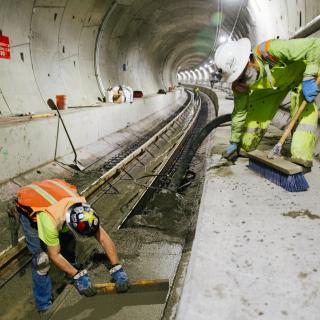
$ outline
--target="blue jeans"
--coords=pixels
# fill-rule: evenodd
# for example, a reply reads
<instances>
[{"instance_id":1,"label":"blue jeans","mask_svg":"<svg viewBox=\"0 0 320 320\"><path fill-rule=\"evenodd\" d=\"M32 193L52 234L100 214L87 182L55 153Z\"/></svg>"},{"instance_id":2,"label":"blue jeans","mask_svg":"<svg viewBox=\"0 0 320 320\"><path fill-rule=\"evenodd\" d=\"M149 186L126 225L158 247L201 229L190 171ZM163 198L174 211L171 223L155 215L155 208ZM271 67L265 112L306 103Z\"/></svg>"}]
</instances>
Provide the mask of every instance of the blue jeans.
<instances>
[{"instance_id":1,"label":"blue jeans","mask_svg":"<svg viewBox=\"0 0 320 320\"><path fill-rule=\"evenodd\" d=\"M23 230L25 235L27 246L32 255L32 271L33 289L33 293L38 311L42 311L47 310L52 303L52 288L51 279L49 274L45 275L39 275L37 272L37 258L39 254L43 251L41 247L40 240L38 236L38 232L36 228L32 227L30 220L24 215L20 213L20 219Z\"/></svg>"}]
</instances>

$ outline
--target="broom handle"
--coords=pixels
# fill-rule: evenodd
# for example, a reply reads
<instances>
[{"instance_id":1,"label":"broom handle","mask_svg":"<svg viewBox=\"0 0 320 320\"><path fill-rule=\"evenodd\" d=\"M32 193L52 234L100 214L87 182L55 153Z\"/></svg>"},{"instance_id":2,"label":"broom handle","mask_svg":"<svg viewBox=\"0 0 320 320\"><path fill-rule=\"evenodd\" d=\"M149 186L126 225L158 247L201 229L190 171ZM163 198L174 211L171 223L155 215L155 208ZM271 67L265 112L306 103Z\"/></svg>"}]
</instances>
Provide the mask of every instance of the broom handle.
<instances>
[{"instance_id":1,"label":"broom handle","mask_svg":"<svg viewBox=\"0 0 320 320\"><path fill-rule=\"evenodd\" d=\"M308 102L307 101L303 101L298 110L293 117L286 128L278 143L279 144L283 145L297 121L300 116L304 110Z\"/></svg>"},{"instance_id":2,"label":"broom handle","mask_svg":"<svg viewBox=\"0 0 320 320\"><path fill-rule=\"evenodd\" d=\"M289 123L282 136L280 139L278 144L283 145L297 121L300 116L304 110L308 102L304 100L300 106L298 110ZM320 77L318 77L317 80L317 84L319 87L320 83Z\"/></svg>"},{"instance_id":3,"label":"broom handle","mask_svg":"<svg viewBox=\"0 0 320 320\"><path fill-rule=\"evenodd\" d=\"M304 100L298 110L289 123L287 127L279 141L278 144L283 145L287 138L297 121L303 111L308 103L306 100ZM318 77L317 80L317 84L319 87L320 83L320 77Z\"/></svg>"}]
</instances>

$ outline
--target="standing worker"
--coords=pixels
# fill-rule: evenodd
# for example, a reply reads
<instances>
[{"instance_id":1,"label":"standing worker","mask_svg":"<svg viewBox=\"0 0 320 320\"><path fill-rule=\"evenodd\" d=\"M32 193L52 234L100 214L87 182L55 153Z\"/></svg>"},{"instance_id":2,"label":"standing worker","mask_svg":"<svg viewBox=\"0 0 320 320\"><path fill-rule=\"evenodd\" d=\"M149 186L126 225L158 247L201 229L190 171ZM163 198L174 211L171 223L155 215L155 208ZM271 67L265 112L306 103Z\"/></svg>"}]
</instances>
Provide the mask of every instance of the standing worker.
<instances>
[{"instance_id":1,"label":"standing worker","mask_svg":"<svg viewBox=\"0 0 320 320\"><path fill-rule=\"evenodd\" d=\"M120 264L114 243L105 230L100 226L99 219L94 210L86 202L85 198L79 195L75 186L58 179L52 179L33 183L19 189L17 195L16 207L20 215L20 219L25 236L28 248L32 255L32 268L33 292L38 312L46 312L52 303L52 289L51 280L48 272L50 267L49 259L70 277L80 294L92 297L96 292L92 287L91 282L86 270L77 270L75 256L75 235L90 237L94 236L103 248L112 265L110 272L112 280L116 285L118 292L125 292L128 288L128 277Z\"/></svg>"},{"instance_id":2,"label":"standing worker","mask_svg":"<svg viewBox=\"0 0 320 320\"><path fill-rule=\"evenodd\" d=\"M307 168L312 168L313 152L315 147L318 118L318 111L315 100L320 91L317 81L320 67L320 39L314 38L287 40L269 40L260 44L251 53L251 44L249 39L244 38L237 41L225 43L218 48L215 54L215 62L222 74L222 81L231 83L234 95L234 109L232 115L232 123L230 144L223 152L223 157L230 159L237 155L240 147L247 151L254 150L258 145L276 112L280 104L290 91L292 92L291 101L291 115L292 117L305 99L308 103L297 123L292 137L291 150L291 161Z\"/></svg>"},{"instance_id":3,"label":"standing worker","mask_svg":"<svg viewBox=\"0 0 320 320\"><path fill-rule=\"evenodd\" d=\"M193 90L194 96L194 100L196 104L199 100L200 96L200 90L196 85Z\"/></svg>"},{"instance_id":4,"label":"standing worker","mask_svg":"<svg viewBox=\"0 0 320 320\"><path fill-rule=\"evenodd\" d=\"M221 73L216 70L215 71L211 73L211 77L210 84L211 88L213 88L214 84L221 81Z\"/></svg>"}]
</instances>

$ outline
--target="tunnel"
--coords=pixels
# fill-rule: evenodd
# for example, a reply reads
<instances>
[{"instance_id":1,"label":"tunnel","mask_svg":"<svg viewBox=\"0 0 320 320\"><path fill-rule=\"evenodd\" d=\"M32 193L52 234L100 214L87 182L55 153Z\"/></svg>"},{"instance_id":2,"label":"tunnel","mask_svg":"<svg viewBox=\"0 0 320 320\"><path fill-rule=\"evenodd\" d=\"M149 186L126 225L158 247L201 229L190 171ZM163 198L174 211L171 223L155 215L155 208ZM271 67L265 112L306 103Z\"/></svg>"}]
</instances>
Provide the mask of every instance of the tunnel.
<instances>
[{"instance_id":1,"label":"tunnel","mask_svg":"<svg viewBox=\"0 0 320 320\"><path fill-rule=\"evenodd\" d=\"M237 101L234 85L212 78L219 69L215 54L220 47L247 37L253 53L260 43L285 40L294 41L317 39L320 33L320 1L314 0L0 0L0 293L0 319L158 319L282 319L319 319L319 267L319 163L320 145L317 113L311 130L309 122L295 126L283 146L286 159L300 126L313 134L312 169L300 164L298 170L308 181L308 190L304 192L289 192L249 170L247 150L239 153L236 161L229 161L220 156L229 145ZM40 181L55 181L68 195L77 189L76 197L84 197L100 217L100 226L118 249L119 257L112 263L103 242L79 239L75 253L95 284L109 282L113 268L122 264L133 286L124 295L110 294L89 298L79 295L73 277L80 267L67 267L69 274L52 260L50 251L43 249L50 255L53 293L49 313L41 314L34 298L34 261L21 219L30 207L39 218L49 205L18 206L21 189L39 193ZM278 98L268 125L261 127L259 122L267 121L257 108L251 113L258 116L247 130L264 132L257 148L265 153L277 143L294 114L292 101L302 78ZM320 74L320 54L314 49L316 76ZM284 66L293 55L281 52ZM263 98L258 105L264 109L272 101ZM308 57L301 46L300 59L305 64ZM36 224L32 227L36 235L42 227ZM291 72L284 81L294 81ZM108 262L100 258L104 249ZM320 103L317 96L314 109Z\"/></svg>"}]
</instances>

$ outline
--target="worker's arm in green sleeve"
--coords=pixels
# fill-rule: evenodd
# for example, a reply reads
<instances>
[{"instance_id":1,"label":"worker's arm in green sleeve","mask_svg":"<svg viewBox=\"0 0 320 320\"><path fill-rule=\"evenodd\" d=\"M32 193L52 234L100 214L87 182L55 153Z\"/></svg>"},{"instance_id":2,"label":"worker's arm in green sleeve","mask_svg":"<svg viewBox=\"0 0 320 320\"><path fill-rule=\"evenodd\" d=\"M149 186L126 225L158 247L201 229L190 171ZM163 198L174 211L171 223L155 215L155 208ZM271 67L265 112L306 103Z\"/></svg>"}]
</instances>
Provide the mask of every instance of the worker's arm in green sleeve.
<instances>
[{"instance_id":1,"label":"worker's arm in green sleeve","mask_svg":"<svg viewBox=\"0 0 320 320\"><path fill-rule=\"evenodd\" d=\"M247 93L239 93L235 91L234 92L234 109L232 113L231 135L230 143L239 143L242 135L243 134L244 126L246 120L248 107L249 94Z\"/></svg>"},{"instance_id":2,"label":"worker's arm in green sleeve","mask_svg":"<svg viewBox=\"0 0 320 320\"><path fill-rule=\"evenodd\" d=\"M296 61L305 61L306 67L304 74L307 76L314 76L318 74L320 67L320 39L316 38L306 38L302 39L282 40L271 40L269 52L281 62L288 63Z\"/></svg>"}]
</instances>

